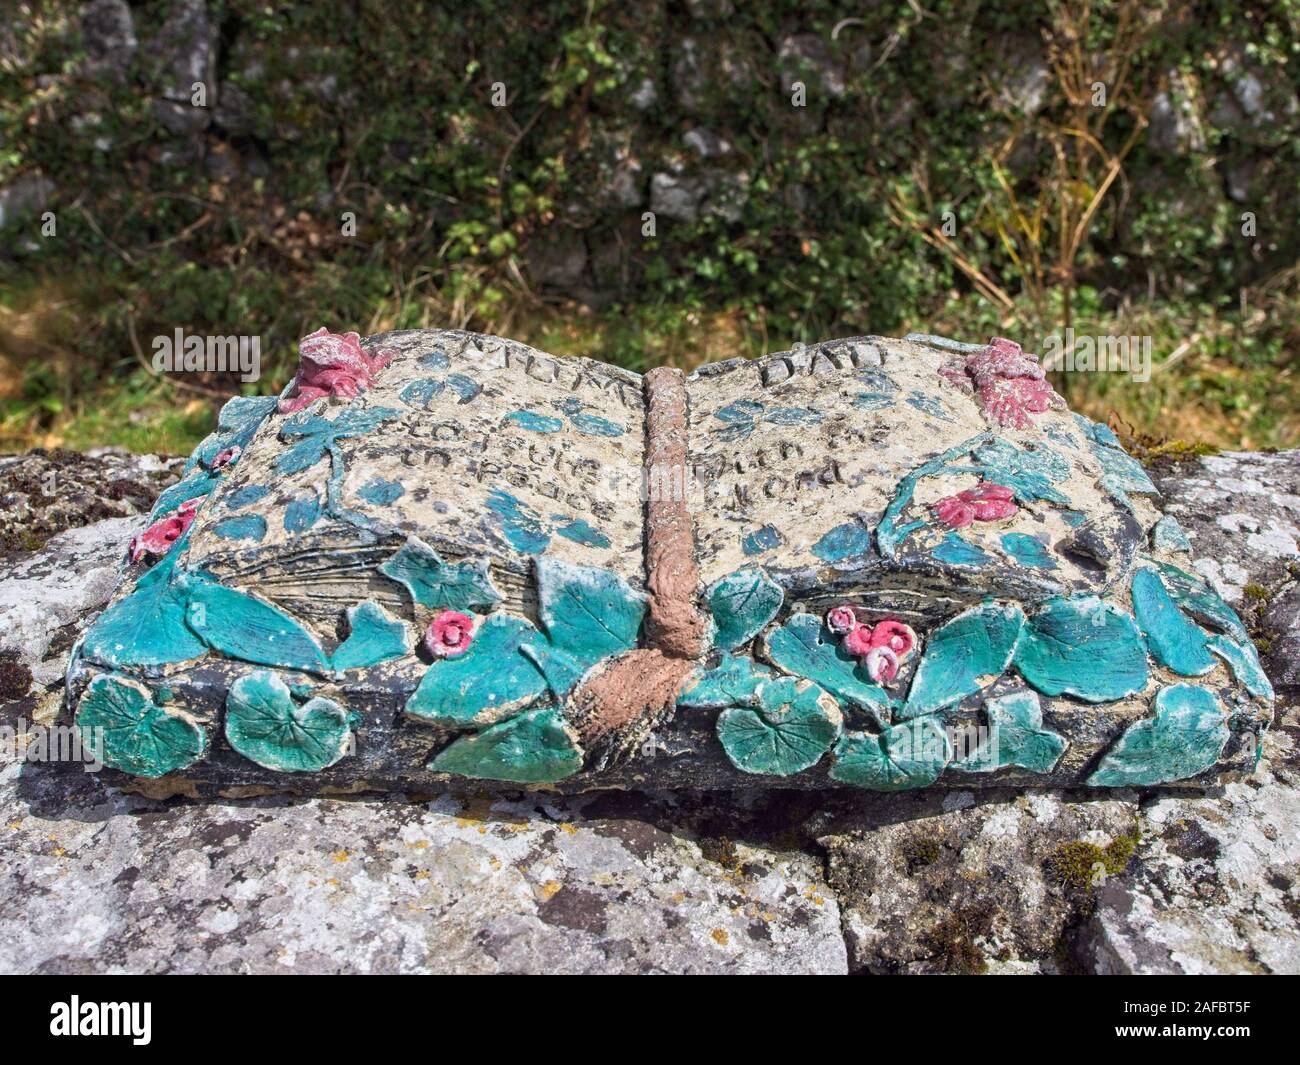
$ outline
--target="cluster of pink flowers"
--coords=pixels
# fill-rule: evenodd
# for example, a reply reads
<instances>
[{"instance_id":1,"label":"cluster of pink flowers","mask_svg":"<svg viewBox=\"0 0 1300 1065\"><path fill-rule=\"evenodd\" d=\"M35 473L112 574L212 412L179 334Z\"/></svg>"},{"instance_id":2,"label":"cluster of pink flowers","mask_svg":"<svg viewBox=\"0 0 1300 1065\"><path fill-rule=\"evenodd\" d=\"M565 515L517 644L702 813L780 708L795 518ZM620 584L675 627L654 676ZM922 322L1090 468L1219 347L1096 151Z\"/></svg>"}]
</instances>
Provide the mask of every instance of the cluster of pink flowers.
<instances>
[{"instance_id":1,"label":"cluster of pink flowers","mask_svg":"<svg viewBox=\"0 0 1300 1065\"><path fill-rule=\"evenodd\" d=\"M909 657L917 645L917 635L908 625L893 619L882 620L873 625L860 621L852 605L844 604L830 609L826 619L829 628L842 638L842 646L846 652L861 659L870 677L874 682L884 685L892 683L897 676L901 663Z\"/></svg>"},{"instance_id":2,"label":"cluster of pink flowers","mask_svg":"<svg viewBox=\"0 0 1300 1065\"><path fill-rule=\"evenodd\" d=\"M1045 371L1034 355L1025 353L1019 344L1004 338L994 337L986 347L968 356L950 362L938 372L946 381L968 393L977 393L987 415L995 420L1000 426L1027 429L1033 426L1031 414L1044 412L1050 407L1065 408L1064 401L1045 380Z\"/></svg>"},{"instance_id":3,"label":"cluster of pink flowers","mask_svg":"<svg viewBox=\"0 0 1300 1065\"><path fill-rule=\"evenodd\" d=\"M179 538L188 530L196 515L203 497L196 497L185 501L171 514L157 521L144 531L133 537L129 545L129 556L132 562L138 562L147 555L158 556L164 555Z\"/></svg>"},{"instance_id":4,"label":"cluster of pink flowers","mask_svg":"<svg viewBox=\"0 0 1300 1065\"><path fill-rule=\"evenodd\" d=\"M281 413L293 413L306 407L318 399L329 396L355 397L374 383L376 373L390 362L396 353L385 349L371 355L362 348L358 333L333 334L323 327L299 342L300 368L287 394L280 400L278 408Z\"/></svg>"},{"instance_id":5,"label":"cluster of pink flowers","mask_svg":"<svg viewBox=\"0 0 1300 1065\"><path fill-rule=\"evenodd\" d=\"M938 519L953 529L963 528L977 521L983 522L996 520L1014 515L1017 509L1012 490L1005 486L992 483L983 483L978 486L938 500L930 505Z\"/></svg>"},{"instance_id":6,"label":"cluster of pink flowers","mask_svg":"<svg viewBox=\"0 0 1300 1065\"><path fill-rule=\"evenodd\" d=\"M424 637L425 646L435 658L447 658L459 656L468 650L472 639L473 619L466 614L449 610L445 610L436 615L429 625Z\"/></svg>"}]
</instances>

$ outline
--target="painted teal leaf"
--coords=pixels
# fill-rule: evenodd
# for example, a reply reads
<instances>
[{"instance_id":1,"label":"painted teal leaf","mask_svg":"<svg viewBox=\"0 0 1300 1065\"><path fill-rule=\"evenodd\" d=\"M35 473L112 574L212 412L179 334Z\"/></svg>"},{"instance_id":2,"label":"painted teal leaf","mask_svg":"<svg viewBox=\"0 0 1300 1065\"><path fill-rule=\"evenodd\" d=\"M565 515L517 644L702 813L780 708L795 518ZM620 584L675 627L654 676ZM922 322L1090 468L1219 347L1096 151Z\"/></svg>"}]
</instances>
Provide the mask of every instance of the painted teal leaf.
<instances>
[{"instance_id":1,"label":"painted teal leaf","mask_svg":"<svg viewBox=\"0 0 1300 1065\"><path fill-rule=\"evenodd\" d=\"M779 530L770 524L766 524L742 537L742 551L747 556L755 556L777 548L785 541Z\"/></svg>"},{"instance_id":2,"label":"painted teal leaf","mask_svg":"<svg viewBox=\"0 0 1300 1065\"><path fill-rule=\"evenodd\" d=\"M234 540L245 539L260 542L266 534L267 526L265 518L260 515L250 514L248 515L231 515L216 522L210 527L213 534L224 539Z\"/></svg>"},{"instance_id":3,"label":"painted teal leaf","mask_svg":"<svg viewBox=\"0 0 1300 1065\"><path fill-rule=\"evenodd\" d=\"M840 735L842 724L840 713L832 698L816 685L790 678L782 678L762 683L757 691L757 707L731 707L720 714L716 723L717 734L730 761L743 772L764 775L788 776L814 766Z\"/></svg>"},{"instance_id":4,"label":"painted teal leaf","mask_svg":"<svg viewBox=\"0 0 1300 1065\"><path fill-rule=\"evenodd\" d=\"M206 653L208 647L186 625L186 609L184 600L171 585L172 574L179 551L174 549L142 576L131 594L108 608L96 621L85 635L82 645L82 654L87 660L116 667L161 665L194 659Z\"/></svg>"},{"instance_id":5,"label":"painted teal leaf","mask_svg":"<svg viewBox=\"0 0 1300 1065\"><path fill-rule=\"evenodd\" d=\"M380 573L406 586L415 603L431 608L463 611L479 608L489 609L502 600L501 594L492 583L486 559L453 563L445 563L437 552L416 537L411 537L396 553L379 566Z\"/></svg>"},{"instance_id":6,"label":"painted teal leaf","mask_svg":"<svg viewBox=\"0 0 1300 1065\"><path fill-rule=\"evenodd\" d=\"M647 605L644 596L634 592L622 577L602 569L574 565L552 558L542 558L537 561L539 616L550 642L583 664L590 666L600 659L634 648Z\"/></svg>"},{"instance_id":7,"label":"painted teal leaf","mask_svg":"<svg viewBox=\"0 0 1300 1065\"><path fill-rule=\"evenodd\" d=\"M678 706L690 708L713 709L747 705L755 698L759 684L776 676L771 670L757 666L750 657L725 654L717 666L698 675L694 682L678 699Z\"/></svg>"},{"instance_id":8,"label":"painted teal leaf","mask_svg":"<svg viewBox=\"0 0 1300 1065\"><path fill-rule=\"evenodd\" d=\"M550 542L550 531L534 510L511 494L495 488L489 494L486 504L487 509L499 516L501 523L501 534L513 549L528 554L540 554Z\"/></svg>"},{"instance_id":9,"label":"painted teal leaf","mask_svg":"<svg viewBox=\"0 0 1300 1065\"><path fill-rule=\"evenodd\" d=\"M500 720L528 707L547 691L547 682L538 668L520 651L540 639L536 631L527 621L498 612L489 615L478 627L467 651L459 656L435 661L427 670L405 707L406 712L417 718L452 727L473 727Z\"/></svg>"},{"instance_id":10,"label":"painted teal leaf","mask_svg":"<svg viewBox=\"0 0 1300 1065\"><path fill-rule=\"evenodd\" d=\"M292 474L309 468L325 456L336 441L367 434L386 422L401 417L401 412L392 408L347 406L333 420L316 413L318 405L314 404L287 419L279 430L280 439L299 441L276 457L275 467L280 474Z\"/></svg>"},{"instance_id":11,"label":"painted teal leaf","mask_svg":"<svg viewBox=\"0 0 1300 1065\"><path fill-rule=\"evenodd\" d=\"M1158 574L1152 569L1144 567L1136 570L1133 575L1131 591L1135 614L1153 655L1157 661L1183 676L1203 676L1215 667L1215 660L1206 647L1207 637L1203 630L1185 617L1170 597Z\"/></svg>"},{"instance_id":12,"label":"painted teal leaf","mask_svg":"<svg viewBox=\"0 0 1300 1065\"><path fill-rule=\"evenodd\" d=\"M587 663L579 661L571 655L553 646L539 634L535 640L524 642L519 650L536 668L544 678L546 686L558 701L562 702L590 667Z\"/></svg>"},{"instance_id":13,"label":"painted teal leaf","mask_svg":"<svg viewBox=\"0 0 1300 1065\"><path fill-rule=\"evenodd\" d=\"M357 496L363 500L374 505L383 506L389 505L405 494L405 488L400 482L376 477L371 479L357 489Z\"/></svg>"},{"instance_id":14,"label":"painted teal leaf","mask_svg":"<svg viewBox=\"0 0 1300 1065\"><path fill-rule=\"evenodd\" d=\"M158 496L150 515L151 523L177 510L181 504L192 498L207 496L217 487L221 479L217 472L206 469L201 469L166 489Z\"/></svg>"},{"instance_id":15,"label":"painted teal leaf","mask_svg":"<svg viewBox=\"0 0 1300 1065\"><path fill-rule=\"evenodd\" d=\"M1093 703L1114 701L1142 691L1148 682L1149 668L1145 645L1131 617L1094 596L1056 597L1028 619L1013 660L1016 668L1034 688L1047 695L1069 694Z\"/></svg>"},{"instance_id":16,"label":"painted teal leaf","mask_svg":"<svg viewBox=\"0 0 1300 1065\"><path fill-rule=\"evenodd\" d=\"M435 771L456 774L473 778L528 783L547 783L557 781L576 773L582 766L582 752L556 707L540 707L471 735L457 739L435 757L428 766Z\"/></svg>"},{"instance_id":17,"label":"painted teal leaf","mask_svg":"<svg viewBox=\"0 0 1300 1065\"><path fill-rule=\"evenodd\" d=\"M965 540L955 532L949 532L941 542L931 550L931 554L936 560L949 565L965 565L980 566L993 561L985 552Z\"/></svg>"},{"instance_id":18,"label":"painted teal leaf","mask_svg":"<svg viewBox=\"0 0 1300 1065\"><path fill-rule=\"evenodd\" d=\"M1255 646L1250 642L1239 643L1226 636L1216 635L1209 639L1207 647L1227 662L1236 680L1246 688L1250 694L1269 701L1275 698L1274 688L1262 667Z\"/></svg>"},{"instance_id":19,"label":"painted teal leaf","mask_svg":"<svg viewBox=\"0 0 1300 1065\"><path fill-rule=\"evenodd\" d=\"M584 435L614 438L623 435L626 431L623 427L607 419L585 412L580 401L575 398L571 398L564 401L561 407L574 427Z\"/></svg>"},{"instance_id":20,"label":"painted teal leaf","mask_svg":"<svg viewBox=\"0 0 1300 1065\"><path fill-rule=\"evenodd\" d=\"M1132 724L1101 760L1096 770L1087 780L1087 785L1109 787L1154 785L1187 778L1208 770L1217 762L1229 736L1226 713L1216 697L1209 690L1190 684L1177 684L1160 689L1155 700L1155 717Z\"/></svg>"},{"instance_id":21,"label":"painted teal leaf","mask_svg":"<svg viewBox=\"0 0 1300 1065\"><path fill-rule=\"evenodd\" d=\"M1071 468L1069 462L1055 450L1044 445L1017 447L1005 439L998 437L976 446L972 453L979 467L977 471L988 481L1010 487L1019 502L1046 501L1068 506L1070 499L1052 485L1069 478Z\"/></svg>"},{"instance_id":22,"label":"painted teal leaf","mask_svg":"<svg viewBox=\"0 0 1300 1065\"><path fill-rule=\"evenodd\" d=\"M186 768L201 758L207 749L207 734L191 716L182 711L157 705L148 689L132 680L100 674L91 681L79 704L75 719L84 746L111 767L136 776L154 778Z\"/></svg>"},{"instance_id":23,"label":"painted teal leaf","mask_svg":"<svg viewBox=\"0 0 1300 1065\"><path fill-rule=\"evenodd\" d=\"M553 434L562 430L563 426L562 419L528 410L518 410L507 415L507 419L515 423L525 430L541 434Z\"/></svg>"},{"instance_id":24,"label":"painted teal leaf","mask_svg":"<svg viewBox=\"0 0 1300 1065\"><path fill-rule=\"evenodd\" d=\"M319 499L314 496L292 500L285 508L283 523L285 530L293 535L306 531L312 527L319 518L322 510Z\"/></svg>"},{"instance_id":25,"label":"painted teal leaf","mask_svg":"<svg viewBox=\"0 0 1300 1065\"><path fill-rule=\"evenodd\" d=\"M1153 547L1158 550L1178 552L1188 552L1192 551L1192 545L1187 535L1177 520L1171 516L1165 515L1156 522L1151 533Z\"/></svg>"},{"instance_id":26,"label":"painted teal leaf","mask_svg":"<svg viewBox=\"0 0 1300 1065\"><path fill-rule=\"evenodd\" d=\"M413 381L406 385L399 394L399 399L409 406L419 409L428 409L433 401L445 388L444 382L433 378L422 378Z\"/></svg>"},{"instance_id":27,"label":"painted teal leaf","mask_svg":"<svg viewBox=\"0 0 1300 1065\"><path fill-rule=\"evenodd\" d=\"M450 373L446 379L446 383L458 396L457 402L461 404L468 403L478 396L483 390L481 385L466 375L459 373Z\"/></svg>"},{"instance_id":28,"label":"painted teal leaf","mask_svg":"<svg viewBox=\"0 0 1300 1065\"><path fill-rule=\"evenodd\" d=\"M226 701L225 735L232 748L262 767L280 772L314 772L335 764L351 751L354 729L360 718L329 698L314 697L299 706L287 685L272 671L260 670L238 677L230 687Z\"/></svg>"},{"instance_id":29,"label":"painted teal leaf","mask_svg":"<svg viewBox=\"0 0 1300 1065\"><path fill-rule=\"evenodd\" d=\"M260 425L276 408L278 401L277 396L259 396L255 397L235 397L227 401L219 413L216 431L205 438L193 452L184 469L186 475L199 468L208 468L218 454L232 447L246 448Z\"/></svg>"},{"instance_id":30,"label":"painted teal leaf","mask_svg":"<svg viewBox=\"0 0 1300 1065\"><path fill-rule=\"evenodd\" d=\"M1238 642L1245 643L1250 641L1247 629L1237 613L1216 593L1210 584L1178 567L1169 563L1157 562L1156 566L1166 589L1182 609L1195 618L1232 635Z\"/></svg>"},{"instance_id":31,"label":"painted teal leaf","mask_svg":"<svg viewBox=\"0 0 1300 1065\"><path fill-rule=\"evenodd\" d=\"M955 461L969 455L973 449L992 439L991 434L983 433L965 440L916 468L899 480L894 495L877 525L875 532L878 550L885 559L895 559L901 544L911 532L925 524L921 520L900 524L900 520L912 502L917 485L924 478L946 472L981 472L979 468L966 465L959 467L951 466Z\"/></svg>"},{"instance_id":32,"label":"painted teal leaf","mask_svg":"<svg viewBox=\"0 0 1300 1065\"><path fill-rule=\"evenodd\" d=\"M556 526L556 534L573 542L589 547L608 548L611 543L609 539L593 527L584 519L567 519L564 515L552 515L552 519L562 523Z\"/></svg>"},{"instance_id":33,"label":"painted teal leaf","mask_svg":"<svg viewBox=\"0 0 1300 1065\"><path fill-rule=\"evenodd\" d=\"M325 654L315 639L300 623L283 611L249 594L225 587L198 574L188 574L178 579L177 587L187 600L186 622L207 646L230 657L257 664L324 673L329 667Z\"/></svg>"},{"instance_id":34,"label":"painted teal leaf","mask_svg":"<svg viewBox=\"0 0 1300 1065\"><path fill-rule=\"evenodd\" d=\"M410 652L413 642L411 627L405 621L393 617L377 603L368 600L347 609L349 635L334 652L331 662L333 669L340 671L369 667L392 658L400 657Z\"/></svg>"},{"instance_id":35,"label":"painted teal leaf","mask_svg":"<svg viewBox=\"0 0 1300 1065\"><path fill-rule=\"evenodd\" d=\"M751 640L776 616L785 597L782 588L759 567L748 567L724 576L707 589L706 598L716 626L715 644L725 650L731 650Z\"/></svg>"},{"instance_id":36,"label":"painted teal leaf","mask_svg":"<svg viewBox=\"0 0 1300 1065\"><path fill-rule=\"evenodd\" d=\"M875 791L899 791L925 787L937 780L952 754L947 734L930 717L885 729L882 733L846 732L834 747L834 762L829 775L834 780Z\"/></svg>"},{"instance_id":37,"label":"painted teal leaf","mask_svg":"<svg viewBox=\"0 0 1300 1065\"><path fill-rule=\"evenodd\" d=\"M1013 560L1029 568L1046 569L1057 569L1056 563L1043 544L1036 538L1027 534L1011 532L1003 534L1001 538L1002 547Z\"/></svg>"},{"instance_id":38,"label":"painted teal leaf","mask_svg":"<svg viewBox=\"0 0 1300 1065\"><path fill-rule=\"evenodd\" d=\"M871 550L872 540L870 532L856 522L847 522L836 526L823 535L811 548L814 556L824 561L833 563L864 554Z\"/></svg>"},{"instance_id":39,"label":"painted teal leaf","mask_svg":"<svg viewBox=\"0 0 1300 1065\"><path fill-rule=\"evenodd\" d=\"M1040 699L1033 691L1018 691L984 702L989 740L953 764L954 768L973 773L990 772L1003 767L1016 766L1038 773L1050 773L1064 752L1067 743L1061 735L1044 727Z\"/></svg>"},{"instance_id":40,"label":"painted teal leaf","mask_svg":"<svg viewBox=\"0 0 1300 1065\"><path fill-rule=\"evenodd\" d=\"M839 639L816 616L804 613L792 616L780 627L766 637L764 643L764 656L781 670L811 681L841 700L868 711L879 721L882 714L887 715L890 701L884 689L870 680L855 658L842 650Z\"/></svg>"},{"instance_id":41,"label":"painted teal leaf","mask_svg":"<svg viewBox=\"0 0 1300 1065\"><path fill-rule=\"evenodd\" d=\"M954 704L985 687L1005 671L1012 658L1024 621L1024 615L1017 607L984 604L958 615L931 634L911 684L907 702L898 715L901 721L933 713Z\"/></svg>"},{"instance_id":42,"label":"painted teal leaf","mask_svg":"<svg viewBox=\"0 0 1300 1065\"><path fill-rule=\"evenodd\" d=\"M239 488L222 497L220 501L222 506L227 509L238 509L258 502L271 493L272 489L268 485L250 484Z\"/></svg>"}]
</instances>

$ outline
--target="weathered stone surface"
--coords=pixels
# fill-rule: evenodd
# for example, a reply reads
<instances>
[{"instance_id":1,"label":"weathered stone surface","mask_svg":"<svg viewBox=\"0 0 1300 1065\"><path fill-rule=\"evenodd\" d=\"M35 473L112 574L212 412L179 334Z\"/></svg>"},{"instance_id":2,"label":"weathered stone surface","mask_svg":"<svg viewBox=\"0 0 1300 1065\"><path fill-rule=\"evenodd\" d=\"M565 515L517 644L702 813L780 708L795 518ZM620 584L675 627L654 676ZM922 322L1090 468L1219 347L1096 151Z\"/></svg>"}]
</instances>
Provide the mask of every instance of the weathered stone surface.
<instances>
[{"instance_id":1,"label":"weathered stone surface","mask_svg":"<svg viewBox=\"0 0 1300 1065\"><path fill-rule=\"evenodd\" d=\"M1300 466L1289 452L1277 453L1226 453L1205 457L1154 475L1167 500L1164 510L1177 519L1191 541L1195 558L1193 568L1206 578L1231 605L1241 606L1247 584L1275 590L1298 575L1293 571L1300 556Z\"/></svg>"},{"instance_id":2,"label":"weathered stone surface","mask_svg":"<svg viewBox=\"0 0 1300 1065\"><path fill-rule=\"evenodd\" d=\"M819 860L807 854L690 838L645 818L646 811L596 799L536 803L442 797L419 803L323 800L196 804L125 799L84 776L70 796L63 779L11 766L0 770L4 841L0 871L0 972L93 972L824 973L847 971L838 908L823 881Z\"/></svg>"}]
</instances>

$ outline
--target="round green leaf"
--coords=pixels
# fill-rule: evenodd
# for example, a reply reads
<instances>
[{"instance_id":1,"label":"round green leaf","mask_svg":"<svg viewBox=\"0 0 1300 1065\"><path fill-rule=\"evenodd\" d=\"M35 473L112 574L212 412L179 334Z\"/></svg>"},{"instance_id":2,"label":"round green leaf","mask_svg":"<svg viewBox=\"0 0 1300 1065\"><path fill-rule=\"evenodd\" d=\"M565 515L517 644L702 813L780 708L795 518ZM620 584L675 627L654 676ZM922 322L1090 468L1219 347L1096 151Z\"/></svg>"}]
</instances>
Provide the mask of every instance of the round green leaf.
<instances>
[{"instance_id":1,"label":"round green leaf","mask_svg":"<svg viewBox=\"0 0 1300 1065\"><path fill-rule=\"evenodd\" d=\"M154 778L185 768L201 758L207 747L207 734L192 717L182 711L156 705L148 689L137 682L109 675L100 675L93 679L81 699L75 719L84 744L107 765L133 775Z\"/></svg>"},{"instance_id":2,"label":"round green leaf","mask_svg":"<svg viewBox=\"0 0 1300 1065\"><path fill-rule=\"evenodd\" d=\"M226 702L225 736L233 748L258 765L280 772L305 772L318 771L336 763L349 752L352 742L352 729L358 718L332 700L316 696L299 706L287 685L270 670L259 670L240 677L231 685Z\"/></svg>"},{"instance_id":3,"label":"round green leaf","mask_svg":"<svg viewBox=\"0 0 1300 1065\"><path fill-rule=\"evenodd\" d=\"M788 677L762 683L757 692L758 707L733 707L722 712L717 719L717 733L729 759L739 770L756 774L786 776L799 772L816 764L840 734L842 722L840 713L832 698L817 686Z\"/></svg>"}]
</instances>

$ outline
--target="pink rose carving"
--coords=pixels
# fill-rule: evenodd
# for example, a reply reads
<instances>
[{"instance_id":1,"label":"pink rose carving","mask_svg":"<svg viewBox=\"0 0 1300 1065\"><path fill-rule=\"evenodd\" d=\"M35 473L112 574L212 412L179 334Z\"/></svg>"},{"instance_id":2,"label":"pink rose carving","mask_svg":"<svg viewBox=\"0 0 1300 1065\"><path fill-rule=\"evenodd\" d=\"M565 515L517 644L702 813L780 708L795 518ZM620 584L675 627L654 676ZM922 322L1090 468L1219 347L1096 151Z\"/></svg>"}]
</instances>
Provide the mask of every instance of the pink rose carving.
<instances>
[{"instance_id":1,"label":"pink rose carving","mask_svg":"<svg viewBox=\"0 0 1300 1065\"><path fill-rule=\"evenodd\" d=\"M1017 509L1011 489L1005 486L991 483L983 483L975 488L964 490L955 495L942 498L930 505L938 519L952 529L964 528L976 521L993 521L1014 515Z\"/></svg>"},{"instance_id":2,"label":"pink rose carving","mask_svg":"<svg viewBox=\"0 0 1300 1065\"><path fill-rule=\"evenodd\" d=\"M826 620L828 628L838 635L845 635L857 627L858 621L852 605L843 604L833 608L828 612Z\"/></svg>"},{"instance_id":3,"label":"pink rose carving","mask_svg":"<svg viewBox=\"0 0 1300 1065\"><path fill-rule=\"evenodd\" d=\"M243 450L238 446L233 446L218 453L213 459L211 463L211 469L217 470L222 468L239 457Z\"/></svg>"},{"instance_id":4,"label":"pink rose carving","mask_svg":"<svg viewBox=\"0 0 1300 1065\"><path fill-rule=\"evenodd\" d=\"M472 638L473 620L465 614L453 611L443 611L433 618L426 632L424 640L426 647L435 658L447 658L459 656L469 649Z\"/></svg>"},{"instance_id":5,"label":"pink rose carving","mask_svg":"<svg viewBox=\"0 0 1300 1065\"><path fill-rule=\"evenodd\" d=\"M864 657L872 649L871 640L871 625L858 625L843 636L842 647L847 653L857 657Z\"/></svg>"},{"instance_id":6,"label":"pink rose carving","mask_svg":"<svg viewBox=\"0 0 1300 1065\"><path fill-rule=\"evenodd\" d=\"M938 372L945 381L969 394L977 394L986 414L1001 426L1025 429L1034 427L1031 414L1044 412L1051 407L1065 409L1064 401L1045 380L1045 371L1034 355L1025 353L1018 343L995 336L986 347L963 358L950 361Z\"/></svg>"},{"instance_id":7,"label":"pink rose carving","mask_svg":"<svg viewBox=\"0 0 1300 1065\"><path fill-rule=\"evenodd\" d=\"M141 533L133 537L129 545L129 556L132 562L138 562L147 555L160 556L166 554L172 546L189 528L197 513L197 508L203 497L196 497L183 502L175 512L157 521Z\"/></svg>"},{"instance_id":8,"label":"pink rose carving","mask_svg":"<svg viewBox=\"0 0 1300 1065\"><path fill-rule=\"evenodd\" d=\"M883 645L874 647L865 655L865 664L869 677L875 682L883 686L891 684L897 676L899 668L899 657L889 648Z\"/></svg>"},{"instance_id":9,"label":"pink rose carving","mask_svg":"<svg viewBox=\"0 0 1300 1065\"><path fill-rule=\"evenodd\" d=\"M383 349L370 356L362 347L358 333L333 334L323 327L299 342L300 366L287 394L280 400L278 408L281 413L293 413L306 407L318 399L329 396L353 398L374 384L376 374L396 356L394 351Z\"/></svg>"},{"instance_id":10,"label":"pink rose carving","mask_svg":"<svg viewBox=\"0 0 1300 1065\"><path fill-rule=\"evenodd\" d=\"M915 632L907 625L897 620L887 619L876 624L872 629L870 642L871 648L884 647L890 650L901 661L907 658L916 646L917 640Z\"/></svg>"}]
</instances>

